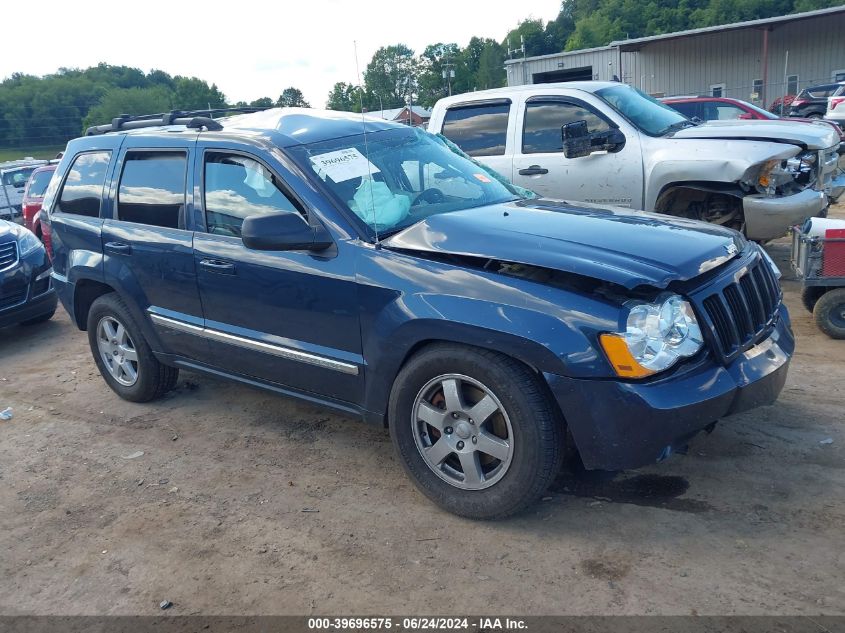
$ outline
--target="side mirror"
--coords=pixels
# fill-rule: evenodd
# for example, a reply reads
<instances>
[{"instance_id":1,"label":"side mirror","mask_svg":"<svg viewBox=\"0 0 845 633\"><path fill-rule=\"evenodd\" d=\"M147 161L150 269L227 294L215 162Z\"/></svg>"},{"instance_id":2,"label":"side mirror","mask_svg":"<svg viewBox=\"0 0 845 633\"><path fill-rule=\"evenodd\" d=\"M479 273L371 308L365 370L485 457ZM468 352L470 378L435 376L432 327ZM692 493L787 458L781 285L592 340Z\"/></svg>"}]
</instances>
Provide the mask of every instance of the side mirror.
<instances>
[{"instance_id":1,"label":"side mirror","mask_svg":"<svg viewBox=\"0 0 845 633\"><path fill-rule=\"evenodd\" d=\"M626 139L623 133L617 127L606 131L589 133L586 121L577 121L561 127L564 155L568 158L576 158L586 156L599 151L614 153L619 151L624 147Z\"/></svg>"},{"instance_id":2,"label":"side mirror","mask_svg":"<svg viewBox=\"0 0 845 633\"><path fill-rule=\"evenodd\" d=\"M242 241L246 247L254 250L275 251L309 250L314 251L324 250L334 244L322 226L316 227L310 225L297 211L285 211L276 213L248 216L243 222L241 230Z\"/></svg>"},{"instance_id":3,"label":"side mirror","mask_svg":"<svg viewBox=\"0 0 845 633\"><path fill-rule=\"evenodd\" d=\"M753 120L754 118L752 114L747 112L741 113L738 117L739 120Z\"/></svg>"}]
</instances>

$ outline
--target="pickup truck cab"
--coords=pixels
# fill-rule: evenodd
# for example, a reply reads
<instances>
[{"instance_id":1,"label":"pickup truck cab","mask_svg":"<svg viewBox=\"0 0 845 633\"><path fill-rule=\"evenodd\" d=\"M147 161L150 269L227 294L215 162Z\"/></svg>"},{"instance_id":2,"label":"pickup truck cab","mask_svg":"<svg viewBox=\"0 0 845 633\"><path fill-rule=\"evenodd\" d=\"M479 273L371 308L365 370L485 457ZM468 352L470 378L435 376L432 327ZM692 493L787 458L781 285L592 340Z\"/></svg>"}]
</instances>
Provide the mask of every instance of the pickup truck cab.
<instances>
[{"instance_id":1,"label":"pickup truck cab","mask_svg":"<svg viewBox=\"0 0 845 633\"><path fill-rule=\"evenodd\" d=\"M478 519L514 514L540 497L565 463L579 458L588 469L630 469L662 459L718 418L775 401L784 383L795 343L773 265L760 247L729 228L646 213L525 199L426 131L347 113L275 109L213 120L201 113L118 120L70 143L44 198L41 220L52 234L54 283L63 306L87 336L93 359L109 388L132 402L154 400L176 385L179 369L206 373L307 400L389 427L400 463L421 491L447 510Z\"/></svg>"},{"instance_id":2,"label":"pickup truck cab","mask_svg":"<svg viewBox=\"0 0 845 633\"><path fill-rule=\"evenodd\" d=\"M809 217L826 213L829 194L841 192L845 179L837 174L839 139L829 124L808 125L787 121L736 121L696 123L632 87L617 82L574 82L519 86L463 94L441 99L434 107L428 129L445 136L470 155L490 166L515 184L535 191L544 197L648 210L730 226L759 242L775 238Z\"/></svg>"}]
</instances>

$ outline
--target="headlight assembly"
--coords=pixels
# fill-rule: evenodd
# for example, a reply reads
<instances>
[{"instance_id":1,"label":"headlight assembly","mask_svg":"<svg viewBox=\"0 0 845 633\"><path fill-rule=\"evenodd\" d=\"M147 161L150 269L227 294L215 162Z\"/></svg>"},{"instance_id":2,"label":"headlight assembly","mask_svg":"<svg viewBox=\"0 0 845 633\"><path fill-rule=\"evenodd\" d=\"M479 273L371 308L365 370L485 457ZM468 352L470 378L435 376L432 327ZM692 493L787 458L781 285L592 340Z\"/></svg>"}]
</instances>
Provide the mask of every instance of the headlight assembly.
<instances>
[{"instance_id":1,"label":"headlight assembly","mask_svg":"<svg viewBox=\"0 0 845 633\"><path fill-rule=\"evenodd\" d=\"M817 153L808 151L795 156L789 159L777 159L768 161L762 165L754 184L758 192L771 196L787 193L792 189L796 191L812 186L816 179L816 169Z\"/></svg>"},{"instance_id":2,"label":"headlight assembly","mask_svg":"<svg viewBox=\"0 0 845 633\"><path fill-rule=\"evenodd\" d=\"M41 243L33 233L25 229L21 229L18 233L17 238L19 254L19 258L23 258L41 246Z\"/></svg>"},{"instance_id":3,"label":"headlight assembly","mask_svg":"<svg viewBox=\"0 0 845 633\"><path fill-rule=\"evenodd\" d=\"M633 301L624 304L628 311L625 332L601 334L600 340L603 348L617 375L627 378L642 378L668 369L681 359L695 355L703 346L702 333L691 305L680 296L665 292L653 303Z\"/></svg>"}]
</instances>

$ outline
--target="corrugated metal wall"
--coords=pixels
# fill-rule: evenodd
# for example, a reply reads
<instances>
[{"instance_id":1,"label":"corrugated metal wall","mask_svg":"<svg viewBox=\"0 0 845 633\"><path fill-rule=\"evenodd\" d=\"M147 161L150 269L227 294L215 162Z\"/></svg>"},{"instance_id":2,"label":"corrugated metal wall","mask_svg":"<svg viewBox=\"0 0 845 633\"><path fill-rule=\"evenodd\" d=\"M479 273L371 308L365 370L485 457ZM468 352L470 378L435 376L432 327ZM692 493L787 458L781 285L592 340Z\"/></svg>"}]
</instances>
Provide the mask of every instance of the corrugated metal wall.
<instances>
[{"instance_id":1,"label":"corrugated metal wall","mask_svg":"<svg viewBox=\"0 0 845 633\"><path fill-rule=\"evenodd\" d=\"M609 80L619 72L616 68L618 60L618 51L614 48L603 48L557 55L550 55L526 60L525 64L519 61L515 63L506 64L508 85L519 85L533 83L532 78L535 74L587 67L593 67L593 80Z\"/></svg>"},{"instance_id":2,"label":"corrugated metal wall","mask_svg":"<svg viewBox=\"0 0 845 633\"><path fill-rule=\"evenodd\" d=\"M763 31L759 29L743 29L689 36L673 40L648 43L638 52L621 53L622 80L647 92L659 95L710 94L711 86L724 84L723 95L751 101L755 80L762 80ZM769 34L768 77L764 103L762 94L758 91L756 103L767 107L777 98L787 93L786 75L798 75L798 90L810 85L832 81L834 71L845 70L845 13L778 24ZM527 60L524 70L521 63L507 64L509 85L530 84L533 74L592 65L594 79L607 80L619 72L619 54L616 48L609 47L582 52L566 53Z\"/></svg>"}]
</instances>

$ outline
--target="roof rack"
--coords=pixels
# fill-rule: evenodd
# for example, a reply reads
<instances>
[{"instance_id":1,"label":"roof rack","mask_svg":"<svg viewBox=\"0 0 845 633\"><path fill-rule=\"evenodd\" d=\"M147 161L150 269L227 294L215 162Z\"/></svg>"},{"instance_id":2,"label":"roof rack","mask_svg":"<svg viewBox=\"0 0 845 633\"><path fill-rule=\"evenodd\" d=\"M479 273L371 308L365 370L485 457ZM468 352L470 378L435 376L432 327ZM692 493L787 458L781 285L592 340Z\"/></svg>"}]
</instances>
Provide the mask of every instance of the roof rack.
<instances>
[{"instance_id":1,"label":"roof rack","mask_svg":"<svg viewBox=\"0 0 845 633\"><path fill-rule=\"evenodd\" d=\"M222 125L212 117L217 114L236 113L250 113L270 109L255 107L236 107L187 111L176 110L166 113L132 116L128 114L123 114L113 119L111 123L89 127L84 135L90 136L135 129L173 125L184 125L189 128L196 129L204 128L210 131L218 131L223 129Z\"/></svg>"}]
</instances>

